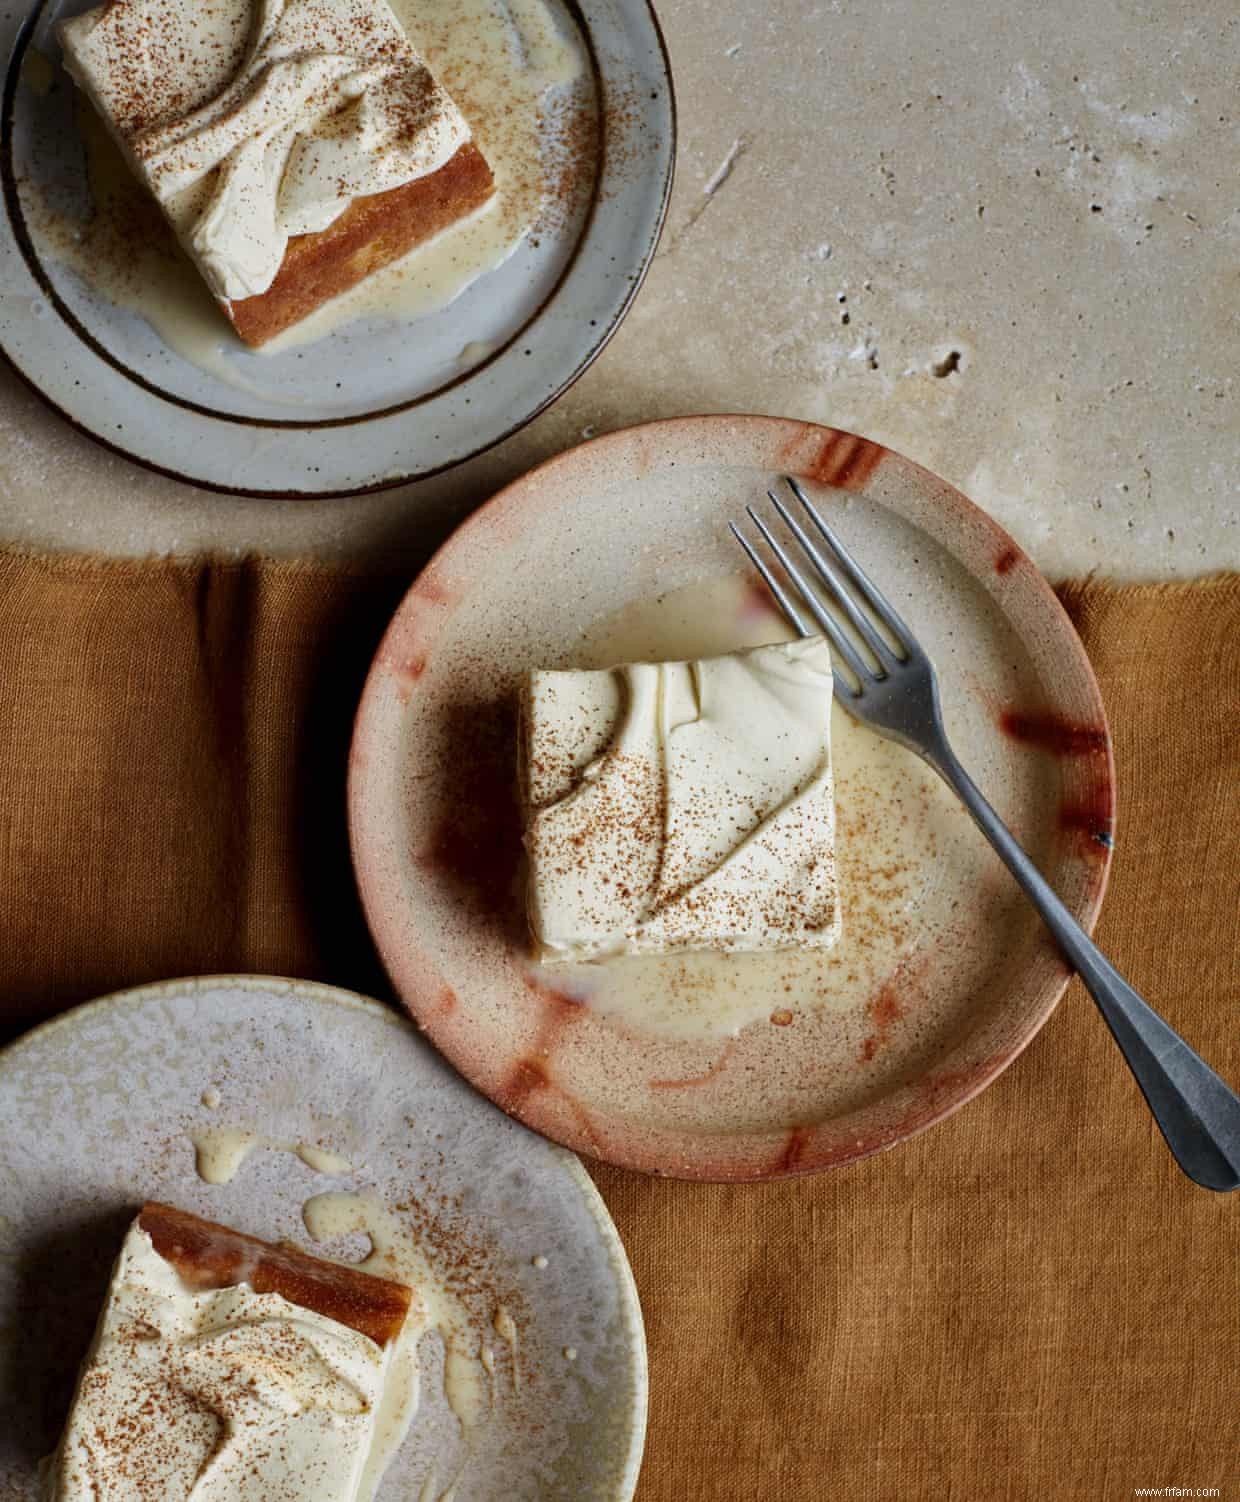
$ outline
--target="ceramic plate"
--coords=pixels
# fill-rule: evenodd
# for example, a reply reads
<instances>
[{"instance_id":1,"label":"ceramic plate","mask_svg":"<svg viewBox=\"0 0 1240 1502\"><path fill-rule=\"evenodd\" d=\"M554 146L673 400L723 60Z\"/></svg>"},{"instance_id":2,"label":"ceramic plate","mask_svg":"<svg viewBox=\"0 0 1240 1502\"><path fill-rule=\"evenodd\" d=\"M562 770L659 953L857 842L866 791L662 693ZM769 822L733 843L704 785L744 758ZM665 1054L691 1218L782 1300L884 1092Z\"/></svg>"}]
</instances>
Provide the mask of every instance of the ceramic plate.
<instances>
[{"instance_id":1,"label":"ceramic plate","mask_svg":"<svg viewBox=\"0 0 1240 1502\"><path fill-rule=\"evenodd\" d=\"M468 1089L395 1012L344 991L277 980L227 977L151 986L79 1008L27 1035L0 1057L0 1497L35 1502L37 1461L54 1446L125 1225L145 1198L158 1198L257 1235L309 1244L300 1212L311 1195L362 1189L417 1226L434 1270L450 1272L481 1342L499 1346L491 1407L463 1455L460 1427L444 1403L440 1336L428 1332L419 1346L422 1406L378 1493L380 1499L440 1498L459 1474L457 1495L498 1502L520 1499L629 1499L634 1487L645 1425L645 1354L640 1312L622 1247L602 1202L576 1159L518 1127ZM276 1143L316 1143L350 1160L355 1170L326 1177L283 1150L255 1150L228 1184L211 1186L198 1179L190 1132L241 1125ZM490 1329L497 1300L511 1312L517 1329L512 1353Z\"/></svg>"},{"instance_id":2,"label":"ceramic plate","mask_svg":"<svg viewBox=\"0 0 1240 1502\"><path fill-rule=\"evenodd\" d=\"M541 114L543 161L563 195L508 260L470 285L447 308L411 323L365 316L310 344L271 354L244 350L212 307L194 314L220 335L202 359L188 357L138 312L151 277L125 297L101 292L72 250L94 212L87 165L91 127L78 121L76 91L60 66L53 25L89 0L43 0L0 12L0 56L6 60L0 152L0 345L21 375L65 416L104 443L153 468L210 488L275 496L332 495L376 489L435 473L487 448L528 421L580 375L618 327L654 254L670 191L675 134L672 86L658 25L646 0L545 0L555 26L577 59L578 78L553 89ZM186 297L205 298L191 275ZM425 0L421 15L453 0Z\"/></svg>"},{"instance_id":3,"label":"ceramic plate","mask_svg":"<svg viewBox=\"0 0 1240 1502\"><path fill-rule=\"evenodd\" d=\"M885 1148L945 1116L994 1078L1035 1035L1065 987L1066 968L999 863L949 793L913 756L866 733L836 705L833 726L844 937L829 955L649 958L570 968L533 966L526 957L514 764L513 689L522 670L707 653L779 638L782 626L726 529L783 472L799 475L932 653L941 675L946 722L965 764L1036 856L1073 913L1089 926L1101 901L1111 849L1112 761L1100 694L1078 638L1048 585L1008 536L958 492L909 460L858 437L809 424L756 417L702 417L656 423L610 435L560 456L507 488L454 535L407 595L374 662L356 723L349 792L353 851L366 911L386 967L421 1028L480 1089L531 1126L585 1153L644 1170L690 1177L748 1179L821 1169Z\"/></svg>"}]
</instances>

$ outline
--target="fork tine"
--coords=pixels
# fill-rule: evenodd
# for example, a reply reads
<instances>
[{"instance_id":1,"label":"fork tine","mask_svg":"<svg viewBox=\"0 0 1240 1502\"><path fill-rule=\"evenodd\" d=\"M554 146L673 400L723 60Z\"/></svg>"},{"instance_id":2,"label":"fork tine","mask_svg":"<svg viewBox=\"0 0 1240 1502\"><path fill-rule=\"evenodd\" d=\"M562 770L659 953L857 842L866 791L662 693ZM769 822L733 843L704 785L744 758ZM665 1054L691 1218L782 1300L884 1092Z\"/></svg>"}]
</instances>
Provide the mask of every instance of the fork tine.
<instances>
[{"instance_id":1,"label":"fork tine","mask_svg":"<svg viewBox=\"0 0 1240 1502\"><path fill-rule=\"evenodd\" d=\"M860 687L868 680L873 681L876 675L864 662L850 640L818 599L809 583L752 505L747 505L746 510L790 579L802 597L802 601L838 653L853 671ZM851 697L857 697L861 689L848 687ZM837 684L843 682L837 673Z\"/></svg>"},{"instance_id":2,"label":"fork tine","mask_svg":"<svg viewBox=\"0 0 1240 1502\"><path fill-rule=\"evenodd\" d=\"M735 524L730 522L730 529L763 579L788 621L802 638L812 634L790 597L746 537Z\"/></svg>"},{"instance_id":3,"label":"fork tine","mask_svg":"<svg viewBox=\"0 0 1240 1502\"><path fill-rule=\"evenodd\" d=\"M893 634L904 651L909 654L915 652L915 637L890 602L859 566L811 501L795 477L785 475L786 482L805 510L813 524L831 549L839 565L883 623Z\"/></svg>"},{"instance_id":4,"label":"fork tine","mask_svg":"<svg viewBox=\"0 0 1240 1502\"><path fill-rule=\"evenodd\" d=\"M898 660L890 647L855 603L836 567L820 550L774 491L769 489L767 494L781 517L832 593L841 610L885 670L896 665Z\"/></svg>"}]
</instances>

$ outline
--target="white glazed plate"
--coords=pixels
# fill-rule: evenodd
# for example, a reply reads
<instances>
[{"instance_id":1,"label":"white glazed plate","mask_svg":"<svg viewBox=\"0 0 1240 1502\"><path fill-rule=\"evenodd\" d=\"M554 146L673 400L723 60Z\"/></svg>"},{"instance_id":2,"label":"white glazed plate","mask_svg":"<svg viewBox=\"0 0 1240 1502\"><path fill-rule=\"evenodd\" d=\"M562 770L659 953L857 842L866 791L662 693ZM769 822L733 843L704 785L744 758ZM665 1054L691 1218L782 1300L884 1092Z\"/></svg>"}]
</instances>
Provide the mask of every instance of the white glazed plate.
<instances>
[{"instance_id":1,"label":"white glazed plate","mask_svg":"<svg viewBox=\"0 0 1240 1502\"><path fill-rule=\"evenodd\" d=\"M35 1502L38 1460L54 1446L125 1227L145 1198L159 1199L258 1236L312 1246L300 1220L303 1202L324 1190L361 1190L390 1207L415 1203L433 1267L469 1266L471 1284L462 1295L470 1316L485 1325L497 1297L514 1312L519 1332L519 1390L503 1364L496 1370L493 1405L467 1456L443 1393L439 1336L429 1331L419 1346L422 1404L378 1494L379 1502L440 1496L460 1473L456 1495L482 1502L520 1502L524 1499L625 1502L632 1494L643 1445L646 1401L645 1346L638 1303L624 1252L606 1210L577 1159L507 1119L446 1067L397 1013L341 990L273 979L221 977L146 987L82 1007L30 1033L0 1056L0 1495L4 1502ZM244 1126L275 1142L319 1142L352 1162L354 1173L327 1179L284 1151L256 1151L227 1185L210 1186L198 1179L189 1132L222 1125Z\"/></svg>"},{"instance_id":2,"label":"white glazed plate","mask_svg":"<svg viewBox=\"0 0 1240 1502\"><path fill-rule=\"evenodd\" d=\"M64 416L98 440L149 467L211 489L277 497L329 496L379 489L442 471L486 449L528 422L576 379L604 347L626 313L654 254L670 194L675 132L672 85L657 21L645 0L546 0L558 32L580 53L582 72L570 101L577 124L556 134L554 107L545 110L545 152L570 151L584 185L570 212L554 213L500 266L482 276L444 309L411 322L364 316L316 341L273 354L245 350L219 314L220 348L206 369L171 348L139 313L111 301L61 257L39 206L54 203L63 221L87 223L92 211L84 143L75 121L76 89L63 71L53 26L95 0L40 0L0 12L0 54L6 61L0 130L0 347L25 380Z\"/></svg>"}]
</instances>

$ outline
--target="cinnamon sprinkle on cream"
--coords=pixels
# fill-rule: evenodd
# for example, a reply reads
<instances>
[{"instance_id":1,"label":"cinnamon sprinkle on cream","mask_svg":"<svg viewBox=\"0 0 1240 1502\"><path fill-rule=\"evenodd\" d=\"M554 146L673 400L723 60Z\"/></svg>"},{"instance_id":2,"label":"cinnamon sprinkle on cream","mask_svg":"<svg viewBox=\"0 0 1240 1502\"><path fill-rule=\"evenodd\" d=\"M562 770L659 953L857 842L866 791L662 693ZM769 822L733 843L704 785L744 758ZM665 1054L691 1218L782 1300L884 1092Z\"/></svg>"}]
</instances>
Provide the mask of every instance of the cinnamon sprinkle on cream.
<instances>
[{"instance_id":1,"label":"cinnamon sprinkle on cream","mask_svg":"<svg viewBox=\"0 0 1240 1502\"><path fill-rule=\"evenodd\" d=\"M830 752L831 662L826 642L812 638L694 662L632 665L603 672L534 672L525 687L522 744L526 781L530 922L543 962L592 960L615 954L691 949L736 951L830 947L841 931L834 853L834 808Z\"/></svg>"}]
</instances>

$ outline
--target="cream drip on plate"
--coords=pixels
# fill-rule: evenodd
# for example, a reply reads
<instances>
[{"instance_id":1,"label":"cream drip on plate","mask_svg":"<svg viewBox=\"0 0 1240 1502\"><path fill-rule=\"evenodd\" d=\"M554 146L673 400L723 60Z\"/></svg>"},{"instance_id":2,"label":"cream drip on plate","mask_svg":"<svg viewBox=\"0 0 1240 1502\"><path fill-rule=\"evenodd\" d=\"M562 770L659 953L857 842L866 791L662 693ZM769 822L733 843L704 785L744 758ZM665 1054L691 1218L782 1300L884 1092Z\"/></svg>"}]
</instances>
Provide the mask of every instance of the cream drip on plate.
<instances>
[{"instance_id":1,"label":"cream drip on plate","mask_svg":"<svg viewBox=\"0 0 1240 1502\"><path fill-rule=\"evenodd\" d=\"M343 1176L352 1173L354 1167L349 1160L341 1155L317 1145L303 1142L296 1145L292 1150L297 1157L315 1172L328 1176Z\"/></svg>"},{"instance_id":2,"label":"cream drip on plate","mask_svg":"<svg viewBox=\"0 0 1240 1502\"><path fill-rule=\"evenodd\" d=\"M81 1376L70 1422L44 1479L48 1502L287 1502L360 1498L392 1352L352 1328L243 1283L222 1289L194 1290L155 1250L148 1234L137 1224L131 1227L117 1262L105 1310Z\"/></svg>"},{"instance_id":3,"label":"cream drip on plate","mask_svg":"<svg viewBox=\"0 0 1240 1502\"><path fill-rule=\"evenodd\" d=\"M492 1323L494 1331L508 1345L511 1361L511 1374L513 1390L519 1393L521 1384L518 1356L518 1330L510 1312L505 1306L499 1305L493 1314Z\"/></svg>"},{"instance_id":4,"label":"cream drip on plate","mask_svg":"<svg viewBox=\"0 0 1240 1502\"><path fill-rule=\"evenodd\" d=\"M253 1151L263 1148L287 1152L297 1157L315 1172L328 1176L342 1176L352 1173L352 1165L349 1160L331 1150L310 1142L286 1144L263 1138L253 1131L233 1126L222 1125L192 1132L189 1138L195 1150L195 1166L197 1174L204 1182L216 1186L226 1185L233 1180Z\"/></svg>"},{"instance_id":5,"label":"cream drip on plate","mask_svg":"<svg viewBox=\"0 0 1240 1502\"><path fill-rule=\"evenodd\" d=\"M341 1191L315 1195L303 1205L303 1222L311 1238L320 1244L362 1233L370 1243L369 1253L357 1266L363 1271L415 1287L424 1312L422 1322L408 1343L402 1337L398 1359L417 1368L417 1343L425 1329L437 1330L443 1343L443 1390L448 1407L459 1424L467 1453L475 1433L489 1416L493 1401L490 1374L481 1357L481 1346L463 1302L449 1289L421 1245L400 1218L370 1195ZM397 1449L413 1413L396 1410L379 1426L390 1435L391 1452Z\"/></svg>"},{"instance_id":6,"label":"cream drip on plate","mask_svg":"<svg viewBox=\"0 0 1240 1502\"><path fill-rule=\"evenodd\" d=\"M385 0L234 0L204 7L193 0L112 0L109 4L65 23L60 32L70 70L112 128L134 169L155 195L218 297L236 300L263 293L275 280L291 236L325 230L357 197L389 191L437 170L471 137L465 119L410 43Z\"/></svg>"}]
</instances>

